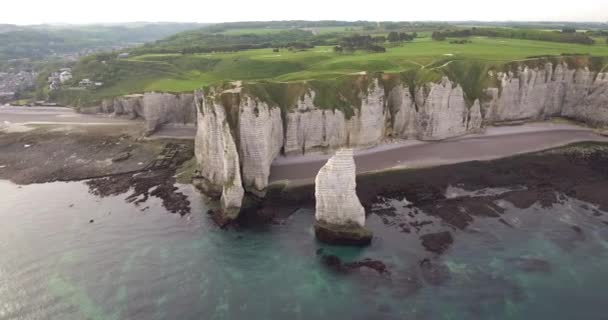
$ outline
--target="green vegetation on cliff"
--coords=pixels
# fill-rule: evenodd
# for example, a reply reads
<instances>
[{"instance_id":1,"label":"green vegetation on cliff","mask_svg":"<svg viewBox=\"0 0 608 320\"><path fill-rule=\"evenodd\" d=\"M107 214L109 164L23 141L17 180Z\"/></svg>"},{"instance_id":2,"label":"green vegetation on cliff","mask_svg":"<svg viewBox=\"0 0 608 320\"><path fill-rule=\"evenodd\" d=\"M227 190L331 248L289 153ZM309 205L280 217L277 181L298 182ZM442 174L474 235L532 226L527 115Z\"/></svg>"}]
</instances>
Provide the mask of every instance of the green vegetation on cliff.
<instances>
[{"instance_id":1,"label":"green vegetation on cliff","mask_svg":"<svg viewBox=\"0 0 608 320\"><path fill-rule=\"evenodd\" d=\"M150 91L185 92L226 82L241 80L249 84L248 90L256 91L259 96L282 106L293 106L302 86L298 83L306 83L306 88L315 88L317 104L340 109L359 104L363 86L352 82L357 75L383 73L386 88L397 82L406 82L412 91L428 82L435 82L446 76L460 84L470 101L483 97L483 88L495 83L488 71L512 70L520 65L541 66L545 63L564 61L574 67L586 66L594 70L605 69L608 45L598 40L593 45L548 41L517 39L523 35L535 39L541 36L554 37L597 37L598 30L582 34L571 32L552 31L506 28L486 36L476 35L482 31L487 32L500 28L478 27L475 34L465 32L473 27L442 24L408 23L331 22L284 21L267 23L253 22L218 24L198 30L183 32L132 50L129 57L118 58L115 54L98 54L82 58L73 68L73 87L81 79L103 82L103 86L93 90L63 90L54 97L61 102L73 104L83 100L92 103L106 97ZM431 35L433 31L441 32L449 41L433 41ZM374 53L363 49L377 44L387 51ZM334 47L339 44L354 49L335 52ZM397 39L402 34L405 41L390 42L389 38ZM348 40L357 40L353 46Z\"/></svg>"}]
</instances>

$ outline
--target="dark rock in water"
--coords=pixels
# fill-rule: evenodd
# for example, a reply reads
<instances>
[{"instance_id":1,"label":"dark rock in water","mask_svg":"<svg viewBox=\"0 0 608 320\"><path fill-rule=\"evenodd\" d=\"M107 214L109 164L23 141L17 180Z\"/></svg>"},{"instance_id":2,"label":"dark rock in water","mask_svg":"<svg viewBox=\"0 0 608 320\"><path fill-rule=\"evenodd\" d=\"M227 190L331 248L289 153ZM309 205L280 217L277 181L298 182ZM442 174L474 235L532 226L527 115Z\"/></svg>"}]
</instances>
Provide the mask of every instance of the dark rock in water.
<instances>
[{"instance_id":1,"label":"dark rock in water","mask_svg":"<svg viewBox=\"0 0 608 320\"><path fill-rule=\"evenodd\" d=\"M373 213L379 216L386 216L395 217L396 215L396 209L391 207L389 208L373 209L372 212Z\"/></svg>"},{"instance_id":2,"label":"dark rock in water","mask_svg":"<svg viewBox=\"0 0 608 320\"><path fill-rule=\"evenodd\" d=\"M437 262L433 262L429 259L425 259L420 262L420 266L423 279L428 283L435 286L438 286L443 284L451 278L449 268L444 264Z\"/></svg>"},{"instance_id":3,"label":"dark rock in water","mask_svg":"<svg viewBox=\"0 0 608 320\"><path fill-rule=\"evenodd\" d=\"M512 204L516 207L520 209L526 209L530 207L535 204L539 200L536 194L527 190L520 190L516 191L510 192L504 195L504 199Z\"/></svg>"},{"instance_id":4,"label":"dark rock in water","mask_svg":"<svg viewBox=\"0 0 608 320\"><path fill-rule=\"evenodd\" d=\"M574 225L570 227L575 231L575 232L579 234L583 234L583 230L578 226Z\"/></svg>"},{"instance_id":5,"label":"dark rock in water","mask_svg":"<svg viewBox=\"0 0 608 320\"><path fill-rule=\"evenodd\" d=\"M401 232L407 233L411 233L411 231L409 227L408 227L406 223L402 223L400 224L399 225L400 229L401 227Z\"/></svg>"},{"instance_id":6,"label":"dark rock in water","mask_svg":"<svg viewBox=\"0 0 608 320\"><path fill-rule=\"evenodd\" d=\"M418 231L420 231L424 226L428 225L433 224L433 222L428 220L426 221L415 221L408 223L411 224L409 225L413 227Z\"/></svg>"},{"instance_id":7,"label":"dark rock in water","mask_svg":"<svg viewBox=\"0 0 608 320\"><path fill-rule=\"evenodd\" d=\"M474 219L468 214L460 211L461 203L457 201L446 200L446 201L435 203L430 203L422 207L423 211L430 215L438 217L445 222L457 228L461 229L465 229Z\"/></svg>"},{"instance_id":8,"label":"dark rock in water","mask_svg":"<svg viewBox=\"0 0 608 320\"><path fill-rule=\"evenodd\" d=\"M364 259L364 260L347 263L344 264L344 267L349 270L358 269L364 267L375 270L376 271L380 274L382 274L389 273L386 266L383 262L376 260L368 259Z\"/></svg>"},{"instance_id":9,"label":"dark rock in water","mask_svg":"<svg viewBox=\"0 0 608 320\"><path fill-rule=\"evenodd\" d=\"M511 228L514 228L513 225L512 225L502 218L501 217L498 221L507 226Z\"/></svg>"},{"instance_id":10,"label":"dark rock in water","mask_svg":"<svg viewBox=\"0 0 608 320\"><path fill-rule=\"evenodd\" d=\"M226 229L236 220L231 217L232 215L223 213L223 210L219 209L215 211L211 210L208 211L211 211L211 215L210 215L215 224L222 229Z\"/></svg>"},{"instance_id":11,"label":"dark rock in water","mask_svg":"<svg viewBox=\"0 0 608 320\"><path fill-rule=\"evenodd\" d=\"M92 219L88 222L90 223L94 223L94 220Z\"/></svg>"},{"instance_id":12,"label":"dark rock in water","mask_svg":"<svg viewBox=\"0 0 608 320\"><path fill-rule=\"evenodd\" d=\"M112 162L121 162L127 160L131 157L131 153L129 152L124 152L122 153L121 153L112 158Z\"/></svg>"},{"instance_id":13,"label":"dark rock in water","mask_svg":"<svg viewBox=\"0 0 608 320\"><path fill-rule=\"evenodd\" d=\"M536 258L516 258L511 260L515 262L517 268L525 272L534 273L549 273L552 271L552 267L548 261Z\"/></svg>"},{"instance_id":14,"label":"dark rock in water","mask_svg":"<svg viewBox=\"0 0 608 320\"><path fill-rule=\"evenodd\" d=\"M321 259L324 265L329 268L335 271L343 272L346 271L343 266L340 258L334 255L323 255Z\"/></svg>"},{"instance_id":15,"label":"dark rock in water","mask_svg":"<svg viewBox=\"0 0 608 320\"><path fill-rule=\"evenodd\" d=\"M321 260L325 266L336 272L346 273L363 268L366 268L374 270L380 274L388 274L390 273L384 263L380 261L376 260L368 259L368 258L358 261L346 263L343 263L340 258L334 255L322 255Z\"/></svg>"},{"instance_id":16,"label":"dark rock in water","mask_svg":"<svg viewBox=\"0 0 608 320\"><path fill-rule=\"evenodd\" d=\"M316 221L314 226L317 239L325 243L335 245L365 246L370 244L373 236L371 232L365 228L355 224L345 225L344 226L334 225L321 221Z\"/></svg>"},{"instance_id":17,"label":"dark rock in water","mask_svg":"<svg viewBox=\"0 0 608 320\"><path fill-rule=\"evenodd\" d=\"M504 209L496 205L493 201L493 197L463 197L462 207L465 208L466 212L473 216L492 217L500 217L501 214L504 213Z\"/></svg>"},{"instance_id":18,"label":"dark rock in water","mask_svg":"<svg viewBox=\"0 0 608 320\"><path fill-rule=\"evenodd\" d=\"M558 196L554 190L548 187L543 186L543 188L539 189L520 190L507 193L503 199L511 203L516 207L520 209L526 209L530 207L536 203L538 203L544 208L550 208L554 204L558 202Z\"/></svg>"},{"instance_id":19,"label":"dark rock in water","mask_svg":"<svg viewBox=\"0 0 608 320\"><path fill-rule=\"evenodd\" d=\"M446 231L441 232L423 235L419 238L422 240L422 244L427 250L438 254L442 254L446 250L453 244L454 240L450 232Z\"/></svg>"}]
</instances>

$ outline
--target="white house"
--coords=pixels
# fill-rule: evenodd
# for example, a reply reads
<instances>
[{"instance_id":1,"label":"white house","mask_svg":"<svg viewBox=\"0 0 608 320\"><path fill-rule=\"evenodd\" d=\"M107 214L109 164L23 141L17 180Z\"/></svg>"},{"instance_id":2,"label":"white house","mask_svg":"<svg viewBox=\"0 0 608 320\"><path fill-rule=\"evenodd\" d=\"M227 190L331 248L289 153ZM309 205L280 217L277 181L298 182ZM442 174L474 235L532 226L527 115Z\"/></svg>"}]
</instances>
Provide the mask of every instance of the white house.
<instances>
[{"instance_id":1,"label":"white house","mask_svg":"<svg viewBox=\"0 0 608 320\"><path fill-rule=\"evenodd\" d=\"M59 78L60 82L63 83L72 79L72 73L68 71L64 71L60 73Z\"/></svg>"},{"instance_id":2,"label":"white house","mask_svg":"<svg viewBox=\"0 0 608 320\"><path fill-rule=\"evenodd\" d=\"M89 79L84 79L79 82L79 86L84 88L88 88L94 86L94 82Z\"/></svg>"}]
</instances>

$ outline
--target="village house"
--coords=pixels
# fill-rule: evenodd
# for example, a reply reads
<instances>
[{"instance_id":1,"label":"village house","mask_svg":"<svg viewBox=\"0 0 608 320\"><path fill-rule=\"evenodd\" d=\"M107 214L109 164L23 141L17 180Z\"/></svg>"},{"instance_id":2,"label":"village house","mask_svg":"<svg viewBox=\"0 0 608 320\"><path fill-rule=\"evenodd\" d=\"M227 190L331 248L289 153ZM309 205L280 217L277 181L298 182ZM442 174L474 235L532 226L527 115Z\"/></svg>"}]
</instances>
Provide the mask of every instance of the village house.
<instances>
[{"instance_id":1,"label":"village house","mask_svg":"<svg viewBox=\"0 0 608 320\"><path fill-rule=\"evenodd\" d=\"M66 70L66 71L61 72L59 76L59 79L61 83L64 83L72 79L72 74L71 72Z\"/></svg>"},{"instance_id":2,"label":"village house","mask_svg":"<svg viewBox=\"0 0 608 320\"><path fill-rule=\"evenodd\" d=\"M85 88L89 88L94 86L95 85L94 82L89 79L82 79L79 83L79 87Z\"/></svg>"}]
</instances>

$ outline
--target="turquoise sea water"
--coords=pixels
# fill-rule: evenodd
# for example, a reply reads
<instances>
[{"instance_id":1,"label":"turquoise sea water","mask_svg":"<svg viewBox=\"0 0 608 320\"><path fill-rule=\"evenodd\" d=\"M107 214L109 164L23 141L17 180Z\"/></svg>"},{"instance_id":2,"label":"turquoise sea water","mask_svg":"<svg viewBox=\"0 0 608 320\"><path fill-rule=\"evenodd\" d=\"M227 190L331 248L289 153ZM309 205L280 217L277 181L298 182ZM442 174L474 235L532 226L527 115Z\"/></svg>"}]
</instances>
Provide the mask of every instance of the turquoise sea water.
<instances>
[{"instance_id":1,"label":"turquoise sea water","mask_svg":"<svg viewBox=\"0 0 608 320\"><path fill-rule=\"evenodd\" d=\"M608 226L602 222L608 220L608 215L599 216L588 206L572 199L546 210L536 206L522 211L502 203L508 209L503 216L514 228L489 218L479 218L465 231L451 230L456 242L440 258L423 250L417 235L403 233L372 213L367 223L377 236L372 246L362 249L327 247L315 241L312 228L313 211L305 208L297 211L281 225L260 226L243 230L218 230L206 215L206 206L201 196L189 186L181 186L192 202L192 214L182 217L166 212L159 199L152 198L138 206L123 201L127 195L99 198L91 194L84 183L56 183L20 186L0 180L0 319L352 319L608 319ZM389 267L390 275L380 275L370 269L363 268L348 274L336 273L323 264L318 254L320 247L327 254L335 254L346 262L368 258L381 260ZM431 275L419 266L426 257L442 271Z\"/></svg>"}]
</instances>

